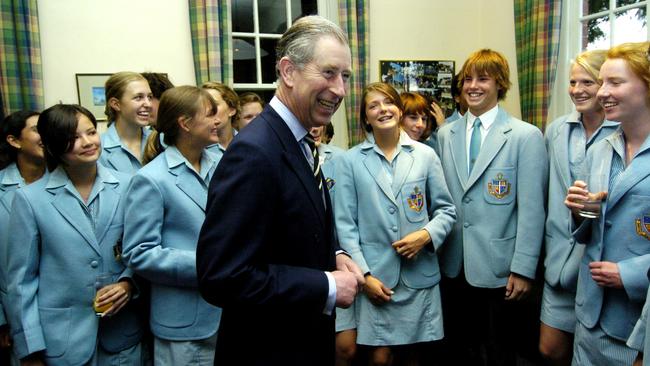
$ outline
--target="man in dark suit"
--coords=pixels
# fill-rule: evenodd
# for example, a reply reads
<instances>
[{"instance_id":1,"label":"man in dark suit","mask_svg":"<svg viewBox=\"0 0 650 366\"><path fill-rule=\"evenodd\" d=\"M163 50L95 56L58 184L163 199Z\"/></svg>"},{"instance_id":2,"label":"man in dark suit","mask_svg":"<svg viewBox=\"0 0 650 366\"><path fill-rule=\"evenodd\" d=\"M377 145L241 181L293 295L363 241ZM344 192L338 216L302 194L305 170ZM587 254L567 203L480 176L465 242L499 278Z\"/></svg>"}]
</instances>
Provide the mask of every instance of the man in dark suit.
<instances>
[{"instance_id":1,"label":"man in dark suit","mask_svg":"<svg viewBox=\"0 0 650 366\"><path fill-rule=\"evenodd\" d=\"M259 116L238 135L224 155L210 184L206 216L197 247L197 266L200 290L205 300L223 308L214 364L226 365L334 365L334 306L347 307L353 302L358 288L364 281L359 268L345 253L341 253L335 238L330 199L307 135L310 128L327 125L344 98L351 69L350 51L346 38L338 26L319 16L310 16L297 20L278 42L276 70L278 75L278 87L275 97Z\"/></svg>"}]
</instances>

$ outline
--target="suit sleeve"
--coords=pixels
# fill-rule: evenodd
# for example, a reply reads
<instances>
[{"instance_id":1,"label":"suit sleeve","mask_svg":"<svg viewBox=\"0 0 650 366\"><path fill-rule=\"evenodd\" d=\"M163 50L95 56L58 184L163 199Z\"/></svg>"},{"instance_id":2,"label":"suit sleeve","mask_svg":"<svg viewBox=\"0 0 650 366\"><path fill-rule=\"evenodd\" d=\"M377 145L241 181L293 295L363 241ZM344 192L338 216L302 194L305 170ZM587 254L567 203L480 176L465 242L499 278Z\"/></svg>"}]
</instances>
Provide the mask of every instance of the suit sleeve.
<instances>
[{"instance_id":1,"label":"suit sleeve","mask_svg":"<svg viewBox=\"0 0 650 366\"><path fill-rule=\"evenodd\" d=\"M284 207L280 207L282 203L283 186L281 170L288 168L267 156L262 148L249 142L240 140L237 144L231 145L219 164L210 184L205 221L202 227L197 247L197 270L201 294L209 302L219 307L254 306L278 307L285 311L292 309L306 310L321 314L328 296L328 279L323 271L287 263L278 257L276 252L302 243L281 243L283 226L293 224L281 220Z\"/></svg>"},{"instance_id":2,"label":"suit sleeve","mask_svg":"<svg viewBox=\"0 0 650 366\"><path fill-rule=\"evenodd\" d=\"M427 205L429 212L430 221L426 224L424 228L429 234L431 238L431 242L436 252L438 251L443 244L447 236L451 231L456 220L456 209L454 205L445 180L441 165L440 160L436 154L432 152L428 171L427 184Z\"/></svg>"},{"instance_id":3,"label":"suit sleeve","mask_svg":"<svg viewBox=\"0 0 650 366\"><path fill-rule=\"evenodd\" d=\"M8 278L7 291L7 301L6 308L14 344L14 351L19 359L46 348L43 331L41 326L37 296L39 289L40 238L34 213L30 203L21 190L18 190L13 201L11 218L9 227L13 228L9 233L7 251L12 254L7 258L7 272L13 274Z\"/></svg>"},{"instance_id":4,"label":"suit sleeve","mask_svg":"<svg viewBox=\"0 0 650 366\"><path fill-rule=\"evenodd\" d=\"M517 171L517 228L515 250L511 265L510 271L534 280L543 237L545 218L546 189L548 178L548 158L541 132L536 129L520 140L518 148Z\"/></svg>"},{"instance_id":5,"label":"suit sleeve","mask_svg":"<svg viewBox=\"0 0 650 366\"><path fill-rule=\"evenodd\" d=\"M158 185L149 177L142 174L136 174L132 179L125 198L125 214L123 255L128 267L133 269L138 274L152 282L174 286L197 287L195 251L185 250L162 245L162 237L165 211L164 207L165 199Z\"/></svg>"}]
</instances>

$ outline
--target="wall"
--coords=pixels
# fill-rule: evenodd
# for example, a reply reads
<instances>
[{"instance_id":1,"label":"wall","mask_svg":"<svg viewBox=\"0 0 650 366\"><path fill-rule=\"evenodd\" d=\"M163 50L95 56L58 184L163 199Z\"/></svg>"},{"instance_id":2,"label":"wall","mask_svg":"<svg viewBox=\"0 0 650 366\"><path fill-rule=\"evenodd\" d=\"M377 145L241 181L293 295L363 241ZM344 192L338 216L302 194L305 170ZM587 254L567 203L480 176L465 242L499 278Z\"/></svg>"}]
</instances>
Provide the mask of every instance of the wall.
<instances>
[{"instance_id":1,"label":"wall","mask_svg":"<svg viewBox=\"0 0 650 366\"><path fill-rule=\"evenodd\" d=\"M373 0L370 4L370 81L379 81L379 60L394 59L428 59L455 60L457 72L469 54L480 48L491 48L504 54L510 65L512 87L502 105L514 116L520 117L520 104L517 72L514 27L514 12L512 0L461 0L445 1L399 0L399 6L395 6L395 0Z\"/></svg>"},{"instance_id":2,"label":"wall","mask_svg":"<svg viewBox=\"0 0 650 366\"><path fill-rule=\"evenodd\" d=\"M38 0L41 37L45 99L46 107L58 102L77 103L75 73L111 73L124 70L167 72L176 85L195 84L189 24L188 2L177 0ZM380 59L455 59L457 71L468 55L478 48L489 47L504 53L510 63L513 86L503 105L513 115L520 116L516 66L513 9L512 0L462 0L446 1L400 0L397 7L395 0L374 0L369 4L371 81L378 81L378 63ZM344 116L337 112L335 144L342 146L347 145L347 137L343 126ZM331 19L336 17L336 6L330 5L325 9Z\"/></svg>"}]
</instances>

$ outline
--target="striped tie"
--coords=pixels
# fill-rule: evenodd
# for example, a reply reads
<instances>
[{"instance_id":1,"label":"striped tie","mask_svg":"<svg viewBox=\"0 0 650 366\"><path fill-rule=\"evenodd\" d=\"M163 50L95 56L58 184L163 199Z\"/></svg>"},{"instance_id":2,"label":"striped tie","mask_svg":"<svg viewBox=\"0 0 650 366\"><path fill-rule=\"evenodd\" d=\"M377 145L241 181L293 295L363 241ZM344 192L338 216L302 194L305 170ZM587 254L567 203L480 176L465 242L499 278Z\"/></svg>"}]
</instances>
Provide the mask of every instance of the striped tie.
<instances>
[{"instance_id":1,"label":"striped tie","mask_svg":"<svg viewBox=\"0 0 650 366\"><path fill-rule=\"evenodd\" d=\"M322 181L320 177L320 158L318 152L318 148L317 148L314 140L308 135L304 137L304 140L310 148L313 159L313 174L315 178L318 183L318 188L320 192L322 189Z\"/></svg>"}]
</instances>

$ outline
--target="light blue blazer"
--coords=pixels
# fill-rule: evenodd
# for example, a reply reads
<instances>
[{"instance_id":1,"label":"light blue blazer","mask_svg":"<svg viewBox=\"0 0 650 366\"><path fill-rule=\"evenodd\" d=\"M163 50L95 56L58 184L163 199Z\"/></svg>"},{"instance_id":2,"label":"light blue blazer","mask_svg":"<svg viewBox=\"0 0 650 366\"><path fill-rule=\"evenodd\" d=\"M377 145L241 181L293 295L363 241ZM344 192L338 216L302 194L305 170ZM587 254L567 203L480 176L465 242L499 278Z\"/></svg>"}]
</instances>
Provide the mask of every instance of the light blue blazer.
<instances>
[{"instance_id":1,"label":"light blue blazer","mask_svg":"<svg viewBox=\"0 0 650 366\"><path fill-rule=\"evenodd\" d=\"M587 329L599 324L605 333L614 338L624 341L628 338L641 312L649 284L647 273L650 266L650 138L648 138L630 164L621 174L616 185L609 189L607 201L603 204L600 218L595 220L584 220L575 233L576 239L587 244L580 266L576 299L576 317ZM591 147L588 151L586 165L591 173L603 173L609 178L613 149L622 150L618 153L625 157L622 131L620 129ZM607 261L617 263L624 289L605 288L598 286L591 277L588 265L594 261Z\"/></svg>"},{"instance_id":2,"label":"light blue blazer","mask_svg":"<svg viewBox=\"0 0 650 366\"><path fill-rule=\"evenodd\" d=\"M636 324L630 336L626 342L629 347L645 354L643 361L643 366L650 366L650 327L648 327L648 312L650 312L650 289L649 289L644 306L643 307L641 315Z\"/></svg>"},{"instance_id":3,"label":"light blue blazer","mask_svg":"<svg viewBox=\"0 0 650 366\"><path fill-rule=\"evenodd\" d=\"M115 170L133 175L142 167L140 162L122 143L118 135L114 122L101 137L102 152L100 156L99 162L105 166ZM143 156L147 141L147 139L152 130L146 128L142 128L141 154Z\"/></svg>"},{"instance_id":4,"label":"light blue blazer","mask_svg":"<svg viewBox=\"0 0 650 366\"><path fill-rule=\"evenodd\" d=\"M38 351L45 350L45 362L49 365L78 365L88 363L95 351L97 342L108 352L116 353L137 344L142 336L142 330L131 302L112 317L97 318L93 307L96 275L111 273L116 281L123 278L130 278L132 274L114 254L115 246L120 244L123 231L123 193L128 183L129 176L98 165L98 173L88 202L99 199L94 231L77 191L63 169L59 167L46 177L17 191L12 206L8 246L11 255L7 257L7 313L17 357L21 358Z\"/></svg>"},{"instance_id":5,"label":"light blue blazer","mask_svg":"<svg viewBox=\"0 0 650 366\"><path fill-rule=\"evenodd\" d=\"M124 257L129 266L138 274L151 282L151 305L150 326L155 336L166 340L199 340L212 336L218 329L221 310L205 301L199 294L196 269L196 246L201 226L204 220L208 185L218 161L211 153L204 152L201 162L200 177L175 146L170 146L138 172L133 178L126 195Z\"/></svg>"},{"instance_id":6,"label":"light blue blazer","mask_svg":"<svg viewBox=\"0 0 650 366\"><path fill-rule=\"evenodd\" d=\"M334 145L324 144L321 143L318 148L319 155L322 161L321 169L331 198L334 194L334 190L336 186L336 161L342 157L345 152L346 151Z\"/></svg>"},{"instance_id":7,"label":"light blue blazer","mask_svg":"<svg viewBox=\"0 0 650 366\"><path fill-rule=\"evenodd\" d=\"M576 242L572 234L575 229L570 211L564 203L568 189L573 183L571 176L569 164L569 141L571 125L568 121L580 121L580 113L574 111L573 113L560 117L547 126L545 137L545 141L549 157L549 176L547 214L545 229L545 281L552 286L575 292L576 288L579 265L585 247ZM609 135L617 129L619 123L605 120L598 134L594 139L592 145Z\"/></svg>"},{"instance_id":8,"label":"light blue blazer","mask_svg":"<svg viewBox=\"0 0 650 366\"><path fill-rule=\"evenodd\" d=\"M462 118L441 127L438 134L439 152L446 181L457 209L458 219L440 254L442 271L445 276L453 278L458 276L462 267L468 283L475 287L492 288L504 287L511 272L534 279L542 242L545 217L545 199L548 171L547 155L541 132L535 126L511 117L499 106L498 114L483 143L472 173L468 176L466 145L467 114Z\"/></svg>"},{"instance_id":9,"label":"light blue blazer","mask_svg":"<svg viewBox=\"0 0 650 366\"><path fill-rule=\"evenodd\" d=\"M7 243L7 237L9 229L9 222L11 210L11 206L15 192L19 188L24 186L25 182L20 173L15 163L12 163L4 169L0 171L0 325L7 324L3 304L7 302L6 295L6 273Z\"/></svg>"},{"instance_id":10,"label":"light blue blazer","mask_svg":"<svg viewBox=\"0 0 650 366\"><path fill-rule=\"evenodd\" d=\"M440 272L436 253L450 231L456 218L455 210L445 183L439 160L434 151L421 143L412 140L401 130L398 146L399 152L394 159L394 175L392 186L385 172L372 135L368 135L367 139L344 154L337 167L338 180L335 195L336 208L334 214L340 246L349 253L364 273L370 272L390 288L396 287L400 279L409 287L419 289L432 287L440 281ZM398 255L391 244L409 234L422 229L426 229L433 241L420 251L415 259L409 260Z\"/></svg>"}]
</instances>

